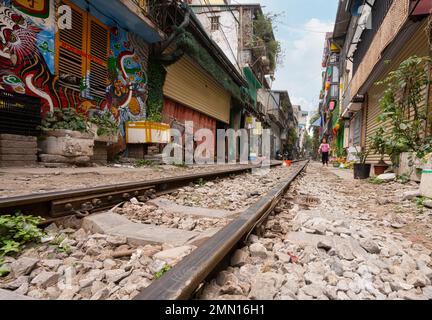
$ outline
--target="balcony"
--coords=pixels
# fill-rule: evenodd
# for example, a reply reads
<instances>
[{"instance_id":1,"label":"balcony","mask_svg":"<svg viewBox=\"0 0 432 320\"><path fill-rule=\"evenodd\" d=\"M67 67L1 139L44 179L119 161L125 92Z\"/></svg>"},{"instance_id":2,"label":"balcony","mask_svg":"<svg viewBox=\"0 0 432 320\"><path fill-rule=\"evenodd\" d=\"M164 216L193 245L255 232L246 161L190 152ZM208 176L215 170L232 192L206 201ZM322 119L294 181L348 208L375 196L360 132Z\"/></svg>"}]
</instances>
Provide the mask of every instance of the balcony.
<instances>
[{"instance_id":1,"label":"balcony","mask_svg":"<svg viewBox=\"0 0 432 320\"><path fill-rule=\"evenodd\" d=\"M161 41L165 35L158 29L158 25L151 20L145 8L146 1L130 0L117 0L113 1L99 0L91 0L91 5L97 8L100 14L111 17L121 23L122 27L131 31L138 35L149 43L155 43ZM74 3L80 6L81 2L82 1L74 0ZM143 4L143 7L139 6Z\"/></svg>"},{"instance_id":2,"label":"balcony","mask_svg":"<svg viewBox=\"0 0 432 320\"><path fill-rule=\"evenodd\" d=\"M392 5L387 8L385 5L382 20L375 18L373 20L380 24L378 28L367 31L375 33L370 38L370 43L367 43L366 38L366 34L362 39L364 49L359 48L354 57L355 64L354 69L355 72L351 84L351 98L358 94L360 90L369 78L376 65L380 62L384 50L394 39L402 29L409 16L409 7L410 1L406 0L392 1ZM388 5L387 0L382 3Z\"/></svg>"}]
</instances>

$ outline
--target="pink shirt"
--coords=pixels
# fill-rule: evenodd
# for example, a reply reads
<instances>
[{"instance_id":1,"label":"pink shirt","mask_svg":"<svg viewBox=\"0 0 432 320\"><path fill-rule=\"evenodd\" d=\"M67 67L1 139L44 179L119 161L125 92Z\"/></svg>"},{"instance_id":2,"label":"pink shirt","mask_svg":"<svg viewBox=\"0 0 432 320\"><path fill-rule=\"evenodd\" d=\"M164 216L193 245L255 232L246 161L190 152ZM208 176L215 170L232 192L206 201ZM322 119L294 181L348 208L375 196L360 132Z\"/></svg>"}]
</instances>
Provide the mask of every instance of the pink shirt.
<instances>
[{"instance_id":1,"label":"pink shirt","mask_svg":"<svg viewBox=\"0 0 432 320\"><path fill-rule=\"evenodd\" d=\"M325 153L330 151L330 145L328 144L321 144L320 148L321 152Z\"/></svg>"}]
</instances>

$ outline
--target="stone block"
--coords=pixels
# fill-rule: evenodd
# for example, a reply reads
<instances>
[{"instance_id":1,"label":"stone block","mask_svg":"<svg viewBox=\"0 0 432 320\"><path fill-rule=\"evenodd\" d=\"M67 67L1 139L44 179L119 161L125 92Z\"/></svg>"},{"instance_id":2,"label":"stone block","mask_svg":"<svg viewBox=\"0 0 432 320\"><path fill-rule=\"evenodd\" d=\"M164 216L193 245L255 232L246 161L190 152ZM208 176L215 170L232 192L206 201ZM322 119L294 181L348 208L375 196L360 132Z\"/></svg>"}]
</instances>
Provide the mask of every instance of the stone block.
<instances>
[{"instance_id":1,"label":"stone block","mask_svg":"<svg viewBox=\"0 0 432 320\"><path fill-rule=\"evenodd\" d=\"M24 155L4 154L0 154L0 161L15 161L32 162L36 162L37 160L37 156L35 155Z\"/></svg>"},{"instance_id":2,"label":"stone block","mask_svg":"<svg viewBox=\"0 0 432 320\"><path fill-rule=\"evenodd\" d=\"M18 141L23 142L37 142L37 137L29 136L16 135L8 134L0 134L0 140Z\"/></svg>"},{"instance_id":3,"label":"stone block","mask_svg":"<svg viewBox=\"0 0 432 320\"><path fill-rule=\"evenodd\" d=\"M21 161L0 161L0 167L5 167L3 168L10 167L19 167L34 166L38 163L37 162Z\"/></svg>"},{"instance_id":4,"label":"stone block","mask_svg":"<svg viewBox=\"0 0 432 320\"><path fill-rule=\"evenodd\" d=\"M46 133L46 137L39 141L39 147L42 151L43 154L64 156L65 157L80 157L85 156L89 157L93 155L94 140L92 135L78 132L63 130L54 130Z\"/></svg>"},{"instance_id":5,"label":"stone block","mask_svg":"<svg viewBox=\"0 0 432 320\"><path fill-rule=\"evenodd\" d=\"M0 147L3 148L25 149L37 149L38 145L37 146L37 142L33 141L31 142L27 142L8 140L0 140Z\"/></svg>"},{"instance_id":6,"label":"stone block","mask_svg":"<svg viewBox=\"0 0 432 320\"><path fill-rule=\"evenodd\" d=\"M37 148L6 148L0 147L0 154L3 155L36 155L37 153Z\"/></svg>"},{"instance_id":7,"label":"stone block","mask_svg":"<svg viewBox=\"0 0 432 320\"><path fill-rule=\"evenodd\" d=\"M33 299L25 296L19 295L11 291L7 290L0 289L0 301L10 301L29 300L35 300Z\"/></svg>"},{"instance_id":8,"label":"stone block","mask_svg":"<svg viewBox=\"0 0 432 320\"><path fill-rule=\"evenodd\" d=\"M234 215L233 213L229 211L213 209L201 208L190 207L184 206L179 205L172 201L167 200L159 198L149 201L148 204L153 205L163 210L168 214L181 215L185 215L198 217L219 218L228 218Z\"/></svg>"},{"instance_id":9,"label":"stone block","mask_svg":"<svg viewBox=\"0 0 432 320\"><path fill-rule=\"evenodd\" d=\"M96 214L88 217L83 220L83 228L88 231L92 232L116 236L121 236L126 237L129 244L143 246L149 244L160 244L167 243L178 246L182 246L187 244L193 239L197 238L201 233L174 229L159 226L134 223L124 217L114 213L107 212L107 213Z\"/></svg>"}]
</instances>

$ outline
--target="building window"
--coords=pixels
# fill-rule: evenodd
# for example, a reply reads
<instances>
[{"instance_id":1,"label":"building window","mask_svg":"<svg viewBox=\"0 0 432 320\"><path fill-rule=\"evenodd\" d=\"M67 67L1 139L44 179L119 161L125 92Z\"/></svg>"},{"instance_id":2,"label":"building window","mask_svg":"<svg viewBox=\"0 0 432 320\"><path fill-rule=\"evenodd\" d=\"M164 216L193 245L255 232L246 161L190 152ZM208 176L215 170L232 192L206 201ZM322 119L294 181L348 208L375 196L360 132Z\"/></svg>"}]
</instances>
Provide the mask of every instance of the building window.
<instances>
[{"instance_id":1,"label":"building window","mask_svg":"<svg viewBox=\"0 0 432 320\"><path fill-rule=\"evenodd\" d=\"M219 16L215 16L210 18L211 22L211 31L215 31L219 30L220 26L220 18Z\"/></svg>"},{"instance_id":2,"label":"building window","mask_svg":"<svg viewBox=\"0 0 432 320\"><path fill-rule=\"evenodd\" d=\"M60 29L57 35L56 68L62 85L81 92L81 96L88 98L96 98L104 97L107 83L108 73L108 68L107 64L109 51L109 43L110 39L109 28L90 15L90 14L67 1L62 2L68 5L72 8L72 29Z\"/></svg>"}]
</instances>

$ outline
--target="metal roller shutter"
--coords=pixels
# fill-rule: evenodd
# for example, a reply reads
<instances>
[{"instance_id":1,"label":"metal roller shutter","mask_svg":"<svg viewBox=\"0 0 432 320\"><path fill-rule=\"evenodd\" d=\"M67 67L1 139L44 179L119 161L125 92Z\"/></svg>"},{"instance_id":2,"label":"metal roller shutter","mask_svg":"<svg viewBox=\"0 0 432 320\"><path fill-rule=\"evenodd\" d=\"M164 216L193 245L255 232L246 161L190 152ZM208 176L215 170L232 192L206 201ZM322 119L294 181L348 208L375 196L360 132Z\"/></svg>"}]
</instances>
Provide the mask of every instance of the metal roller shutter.
<instances>
[{"instance_id":1,"label":"metal roller shutter","mask_svg":"<svg viewBox=\"0 0 432 320\"><path fill-rule=\"evenodd\" d=\"M365 144L367 149L369 150L371 146L369 138L373 136L379 127L384 127L388 132L391 128L389 122L383 123L378 123L378 117L381 113L380 102L386 87L374 85L368 90L368 102L365 127L366 131L366 139ZM429 50L427 36L425 29L426 24L422 24L412 38L405 45L398 55L392 60L387 69L385 74L382 75L378 81L380 81L384 79L390 71L397 69L400 64L409 57L414 55L421 56L426 56L429 54ZM368 163L376 163L380 160L380 156L372 153L368 158ZM425 86L424 93L425 98L421 107L423 111L426 106L426 88ZM385 161L391 161L387 156Z\"/></svg>"},{"instance_id":2,"label":"metal roller shutter","mask_svg":"<svg viewBox=\"0 0 432 320\"><path fill-rule=\"evenodd\" d=\"M230 106L231 98L230 94L226 91L188 57L183 57L181 60L167 68L167 76L164 88L164 95L173 100L200 112L220 121L228 124L230 119Z\"/></svg>"}]
</instances>

